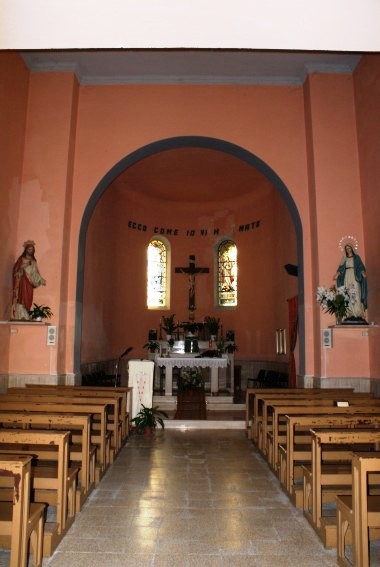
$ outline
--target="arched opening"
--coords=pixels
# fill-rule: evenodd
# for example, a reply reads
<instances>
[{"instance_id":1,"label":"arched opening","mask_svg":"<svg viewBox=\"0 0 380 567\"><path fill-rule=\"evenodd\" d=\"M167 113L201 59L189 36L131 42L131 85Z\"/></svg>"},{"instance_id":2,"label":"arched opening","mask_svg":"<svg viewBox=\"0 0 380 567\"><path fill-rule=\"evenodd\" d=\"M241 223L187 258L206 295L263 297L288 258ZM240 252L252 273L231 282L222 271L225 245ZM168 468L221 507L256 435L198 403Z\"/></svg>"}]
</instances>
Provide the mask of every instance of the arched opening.
<instances>
[{"instance_id":1,"label":"arched opening","mask_svg":"<svg viewBox=\"0 0 380 567\"><path fill-rule=\"evenodd\" d=\"M295 234L296 248L296 262L298 266L298 293L300 309L299 314L299 372L303 374L305 354L304 347L303 287L302 230L301 221L293 199L288 189L279 177L268 165L255 155L241 147L222 140L212 138L192 136L186 136L161 140L143 147L130 154L121 160L104 176L95 189L87 205L82 221L79 240L76 307L75 358L75 372L79 371L81 359L81 347L85 262L85 254L86 240L89 224L98 203L109 187L122 175L135 165L152 156L161 155L165 152L191 148L210 150L225 156L229 156L246 164L249 168L258 172L272 186L284 205L291 219ZM125 221L134 223L132 211L128 211ZM255 228L248 223L245 227L243 218L243 226L242 231L249 231ZM149 227L145 236L147 243L151 235ZM139 230L139 223L138 221L132 229ZM144 223L141 223L140 232L144 233ZM189 228L187 236L191 239L191 232ZM217 192L217 187L214 193L214 199ZM270 273L264 277L271 277ZM99 234L100 244L102 239ZM248 217L248 221L253 219Z\"/></svg>"}]
</instances>

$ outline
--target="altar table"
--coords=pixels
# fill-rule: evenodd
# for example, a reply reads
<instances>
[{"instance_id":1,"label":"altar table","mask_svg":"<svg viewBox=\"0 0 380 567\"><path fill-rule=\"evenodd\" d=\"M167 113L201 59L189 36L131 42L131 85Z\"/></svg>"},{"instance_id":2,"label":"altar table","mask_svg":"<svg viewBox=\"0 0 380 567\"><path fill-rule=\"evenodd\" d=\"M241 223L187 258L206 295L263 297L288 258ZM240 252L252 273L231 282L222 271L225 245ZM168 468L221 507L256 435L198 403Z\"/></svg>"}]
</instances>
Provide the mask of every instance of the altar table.
<instances>
[{"instance_id":1,"label":"altar table","mask_svg":"<svg viewBox=\"0 0 380 567\"><path fill-rule=\"evenodd\" d=\"M192 357L175 355L175 356L164 357L156 356L155 359L155 364L159 367L165 367L165 396L172 396L172 370L174 367L181 368L188 367L207 368L211 368L211 394L216 394L218 391L218 368L226 368L228 363L228 356L224 354L221 358L213 357Z\"/></svg>"}]
</instances>

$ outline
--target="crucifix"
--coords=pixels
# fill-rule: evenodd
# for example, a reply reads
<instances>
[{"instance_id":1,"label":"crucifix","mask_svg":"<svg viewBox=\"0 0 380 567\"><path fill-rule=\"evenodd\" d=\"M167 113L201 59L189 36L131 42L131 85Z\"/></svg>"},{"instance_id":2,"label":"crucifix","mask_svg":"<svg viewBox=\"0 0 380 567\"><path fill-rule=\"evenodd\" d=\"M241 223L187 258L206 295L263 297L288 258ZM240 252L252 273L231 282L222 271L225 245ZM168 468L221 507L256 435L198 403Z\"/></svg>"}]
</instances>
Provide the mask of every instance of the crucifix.
<instances>
[{"instance_id":1,"label":"crucifix","mask_svg":"<svg viewBox=\"0 0 380 567\"><path fill-rule=\"evenodd\" d=\"M175 273L187 274L189 279L189 301L188 305L189 313L189 320L194 322L196 306L195 299L195 278L196 274L203 273L209 273L209 268L195 268L195 256L190 254L189 259L189 267L179 267L175 268Z\"/></svg>"}]
</instances>

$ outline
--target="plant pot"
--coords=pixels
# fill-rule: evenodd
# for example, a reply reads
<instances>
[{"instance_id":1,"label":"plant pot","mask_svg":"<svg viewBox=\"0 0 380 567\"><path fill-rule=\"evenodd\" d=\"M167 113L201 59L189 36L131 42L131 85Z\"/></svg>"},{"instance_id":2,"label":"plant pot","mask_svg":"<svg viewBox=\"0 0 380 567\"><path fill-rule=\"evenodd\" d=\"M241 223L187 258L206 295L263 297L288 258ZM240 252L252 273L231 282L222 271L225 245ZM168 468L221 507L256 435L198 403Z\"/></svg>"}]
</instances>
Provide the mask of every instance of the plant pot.
<instances>
[{"instance_id":1,"label":"plant pot","mask_svg":"<svg viewBox=\"0 0 380 567\"><path fill-rule=\"evenodd\" d=\"M153 435L153 428L151 427L145 427L144 430L144 435L150 437L154 436Z\"/></svg>"}]
</instances>

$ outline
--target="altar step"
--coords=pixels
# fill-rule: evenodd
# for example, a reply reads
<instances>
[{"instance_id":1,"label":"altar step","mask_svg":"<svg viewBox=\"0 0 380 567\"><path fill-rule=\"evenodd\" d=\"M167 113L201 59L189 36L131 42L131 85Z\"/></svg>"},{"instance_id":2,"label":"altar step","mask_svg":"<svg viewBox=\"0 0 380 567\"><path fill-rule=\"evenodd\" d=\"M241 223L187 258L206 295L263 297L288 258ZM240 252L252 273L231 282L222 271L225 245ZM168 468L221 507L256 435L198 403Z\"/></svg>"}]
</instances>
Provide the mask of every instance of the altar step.
<instances>
[{"instance_id":1,"label":"altar step","mask_svg":"<svg viewBox=\"0 0 380 567\"><path fill-rule=\"evenodd\" d=\"M245 421L241 420L214 420L210 419L204 420L181 420L165 419L165 429L178 430L186 431L187 430L225 429L234 430L246 430Z\"/></svg>"},{"instance_id":2,"label":"altar step","mask_svg":"<svg viewBox=\"0 0 380 567\"><path fill-rule=\"evenodd\" d=\"M207 420L173 420L177 406L177 396L153 396L153 405L158 407L168 413L170 419L165 419L165 427L169 429L189 430L192 429L234 429L245 430L246 426L245 421L245 404L239 404L233 403L233 396L223 395L216 396L206 395Z\"/></svg>"},{"instance_id":3,"label":"altar step","mask_svg":"<svg viewBox=\"0 0 380 567\"><path fill-rule=\"evenodd\" d=\"M216 396L206 395L206 403L208 411L245 411L245 404L239 404L233 403L233 396L223 395ZM153 405L156 406L165 411L168 410L175 410L177 403L177 396L161 396L153 395Z\"/></svg>"}]
</instances>

